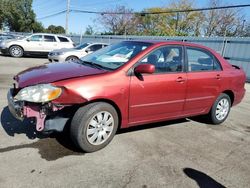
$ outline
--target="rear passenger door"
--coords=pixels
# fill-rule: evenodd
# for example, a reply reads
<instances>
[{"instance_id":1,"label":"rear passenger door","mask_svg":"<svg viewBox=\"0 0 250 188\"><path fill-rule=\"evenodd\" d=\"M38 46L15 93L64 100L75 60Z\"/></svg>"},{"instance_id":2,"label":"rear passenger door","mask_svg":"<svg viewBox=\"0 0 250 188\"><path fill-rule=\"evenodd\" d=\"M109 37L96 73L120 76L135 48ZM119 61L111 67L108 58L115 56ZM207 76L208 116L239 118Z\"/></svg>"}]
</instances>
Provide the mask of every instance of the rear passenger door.
<instances>
[{"instance_id":1,"label":"rear passenger door","mask_svg":"<svg viewBox=\"0 0 250 188\"><path fill-rule=\"evenodd\" d=\"M187 65L187 90L186 101L184 107L184 113L189 115L196 114L201 114L208 111L212 105L214 101L218 95L221 89L222 80L221 76L222 70L221 66L219 62L212 53L205 49L200 48L186 47L186 51L187 59L186 57Z\"/></svg>"},{"instance_id":2,"label":"rear passenger door","mask_svg":"<svg viewBox=\"0 0 250 188\"><path fill-rule=\"evenodd\" d=\"M71 42L68 38L60 36L57 36L57 37L59 41L58 46L58 48L73 48L74 47L72 41Z\"/></svg>"},{"instance_id":3,"label":"rear passenger door","mask_svg":"<svg viewBox=\"0 0 250 188\"><path fill-rule=\"evenodd\" d=\"M58 43L55 37L56 36L50 35L44 35L44 41L43 45L44 49L44 52L49 52L58 48Z\"/></svg>"}]
</instances>

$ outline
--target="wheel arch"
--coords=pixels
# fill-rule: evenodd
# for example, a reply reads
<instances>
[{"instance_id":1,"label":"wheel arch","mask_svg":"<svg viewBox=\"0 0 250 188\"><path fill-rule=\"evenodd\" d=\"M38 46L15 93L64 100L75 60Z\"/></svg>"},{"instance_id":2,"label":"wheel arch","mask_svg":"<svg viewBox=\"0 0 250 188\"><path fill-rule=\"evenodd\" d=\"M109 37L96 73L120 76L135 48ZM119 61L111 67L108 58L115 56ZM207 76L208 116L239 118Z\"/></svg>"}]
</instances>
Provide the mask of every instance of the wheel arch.
<instances>
[{"instance_id":1,"label":"wheel arch","mask_svg":"<svg viewBox=\"0 0 250 188\"><path fill-rule=\"evenodd\" d=\"M10 48L14 46L18 46L18 47L22 48L22 49L24 53L24 49L21 45L17 44L13 44L9 46L9 51L10 49Z\"/></svg>"},{"instance_id":2,"label":"wheel arch","mask_svg":"<svg viewBox=\"0 0 250 188\"><path fill-rule=\"evenodd\" d=\"M233 91L229 90L226 90L221 93L227 94L230 98L231 102L231 107L233 105L235 97L235 93L234 95Z\"/></svg>"},{"instance_id":3,"label":"wheel arch","mask_svg":"<svg viewBox=\"0 0 250 188\"><path fill-rule=\"evenodd\" d=\"M104 102L109 104L114 107L118 115L119 122L118 123L118 129L120 128L122 120L122 114L120 109L118 105L113 101L109 99L101 98L97 99L94 99L85 103L84 103L80 105L77 106L80 107L81 107L88 104L99 102Z\"/></svg>"},{"instance_id":4,"label":"wheel arch","mask_svg":"<svg viewBox=\"0 0 250 188\"><path fill-rule=\"evenodd\" d=\"M69 60L69 57L76 57L74 58L79 59L79 57L75 55L69 55L65 58L66 62L68 58Z\"/></svg>"},{"instance_id":5,"label":"wheel arch","mask_svg":"<svg viewBox=\"0 0 250 188\"><path fill-rule=\"evenodd\" d=\"M22 47L23 53L24 55L25 51L23 47L21 45L17 44L11 44L8 49L8 53L10 54L10 51L11 47L16 46L20 47L21 49Z\"/></svg>"}]
</instances>

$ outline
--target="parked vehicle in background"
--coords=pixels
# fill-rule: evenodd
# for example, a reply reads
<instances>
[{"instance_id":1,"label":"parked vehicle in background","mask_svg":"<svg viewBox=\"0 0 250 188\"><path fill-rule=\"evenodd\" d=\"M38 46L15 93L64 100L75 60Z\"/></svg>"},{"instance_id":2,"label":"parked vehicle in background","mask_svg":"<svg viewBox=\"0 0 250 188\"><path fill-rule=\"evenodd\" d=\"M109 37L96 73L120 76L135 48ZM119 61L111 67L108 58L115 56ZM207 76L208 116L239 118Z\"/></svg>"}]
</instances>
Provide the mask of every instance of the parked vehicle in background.
<instances>
[{"instance_id":1,"label":"parked vehicle in background","mask_svg":"<svg viewBox=\"0 0 250 188\"><path fill-rule=\"evenodd\" d=\"M11 39L15 39L16 37L15 36L10 34L0 33L0 42L6 40Z\"/></svg>"},{"instance_id":2,"label":"parked vehicle in background","mask_svg":"<svg viewBox=\"0 0 250 188\"><path fill-rule=\"evenodd\" d=\"M71 60L75 60L79 59L84 56L102 48L108 46L108 44L104 43L85 43L77 46L75 48L61 49L54 50L49 53L48 56L49 61L54 62L62 62Z\"/></svg>"},{"instance_id":3,"label":"parked vehicle in background","mask_svg":"<svg viewBox=\"0 0 250 188\"><path fill-rule=\"evenodd\" d=\"M72 61L65 63L51 63L25 70L14 77L16 84L8 92L8 105L11 112L17 119L36 118L36 131L63 131L67 122L71 122L70 129L71 138L78 147L87 152L96 151L106 146L113 138L118 128L124 128L144 124L199 115L206 115L212 124L219 124L225 121L229 114L231 107L241 102L245 93L244 85L246 80L246 75L242 69L229 63L216 52L206 47L190 43L178 42L125 41L104 48L84 57L77 61Z\"/></svg>"},{"instance_id":4,"label":"parked vehicle in background","mask_svg":"<svg viewBox=\"0 0 250 188\"><path fill-rule=\"evenodd\" d=\"M41 33L36 33L38 34L33 34L27 37L24 37L20 39L13 39L2 41L0 44L1 53L10 55L13 57L21 57L24 55L48 55L49 52L55 49L64 48L70 48L74 47L72 40L70 38L63 36L51 34Z\"/></svg>"}]
</instances>

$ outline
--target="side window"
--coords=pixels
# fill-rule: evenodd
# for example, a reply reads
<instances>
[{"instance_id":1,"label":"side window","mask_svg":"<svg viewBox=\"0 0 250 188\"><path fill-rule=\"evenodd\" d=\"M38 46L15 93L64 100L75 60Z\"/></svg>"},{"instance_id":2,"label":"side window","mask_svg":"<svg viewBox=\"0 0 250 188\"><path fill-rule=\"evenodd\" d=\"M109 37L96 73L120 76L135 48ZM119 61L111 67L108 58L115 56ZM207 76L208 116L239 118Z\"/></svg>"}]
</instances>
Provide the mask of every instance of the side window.
<instances>
[{"instance_id":1,"label":"side window","mask_svg":"<svg viewBox=\"0 0 250 188\"><path fill-rule=\"evenodd\" d=\"M98 50L102 48L102 45L96 44L97 45L93 45L89 47L90 52L91 51L95 51Z\"/></svg>"},{"instance_id":2,"label":"side window","mask_svg":"<svg viewBox=\"0 0 250 188\"><path fill-rule=\"evenodd\" d=\"M212 54L209 53L204 50L195 48L187 48L188 64L188 71L193 71L191 72L200 71L206 71L221 70L221 67L219 63Z\"/></svg>"},{"instance_id":3,"label":"side window","mask_svg":"<svg viewBox=\"0 0 250 188\"><path fill-rule=\"evenodd\" d=\"M42 37L42 35L34 35L30 37L29 40L32 41L39 42L43 40Z\"/></svg>"},{"instance_id":4,"label":"side window","mask_svg":"<svg viewBox=\"0 0 250 188\"><path fill-rule=\"evenodd\" d=\"M57 38L61 41L59 42L69 42L69 40L67 38L63 37L59 37Z\"/></svg>"},{"instance_id":5,"label":"side window","mask_svg":"<svg viewBox=\"0 0 250 188\"><path fill-rule=\"evenodd\" d=\"M47 42L56 42L56 40L54 36L46 35L44 35L44 41Z\"/></svg>"},{"instance_id":6,"label":"side window","mask_svg":"<svg viewBox=\"0 0 250 188\"><path fill-rule=\"evenodd\" d=\"M140 61L140 64L144 64L146 63L155 65L155 73L159 73L178 72L182 72L183 68L183 48L179 46L164 46L166 47L162 47L154 51L145 57Z\"/></svg>"}]
</instances>

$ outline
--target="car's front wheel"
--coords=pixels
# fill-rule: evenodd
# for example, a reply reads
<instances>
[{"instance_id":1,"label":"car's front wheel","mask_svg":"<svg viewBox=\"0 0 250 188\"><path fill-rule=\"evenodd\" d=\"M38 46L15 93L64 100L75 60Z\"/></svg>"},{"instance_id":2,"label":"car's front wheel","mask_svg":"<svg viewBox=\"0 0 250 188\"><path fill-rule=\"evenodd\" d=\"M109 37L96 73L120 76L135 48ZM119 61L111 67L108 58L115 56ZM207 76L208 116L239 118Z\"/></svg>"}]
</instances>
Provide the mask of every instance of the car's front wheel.
<instances>
[{"instance_id":1,"label":"car's front wheel","mask_svg":"<svg viewBox=\"0 0 250 188\"><path fill-rule=\"evenodd\" d=\"M118 115L114 107L108 103L100 102L89 104L78 109L75 114L72 120L70 130L71 137L74 143L81 149L86 152L93 152L101 149L105 147L113 138L117 130L119 121Z\"/></svg>"},{"instance_id":2,"label":"car's front wheel","mask_svg":"<svg viewBox=\"0 0 250 188\"><path fill-rule=\"evenodd\" d=\"M212 123L215 124L219 124L225 121L228 116L229 112L230 112L231 104L231 100L229 96L227 94L223 93L216 99L216 100L213 105L211 110L209 114L209 117Z\"/></svg>"},{"instance_id":3,"label":"car's front wheel","mask_svg":"<svg viewBox=\"0 0 250 188\"><path fill-rule=\"evenodd\" d=\"M9 54L13 57L22 57L23 55L23 51L22 47L15 45L13 46L11 46L9 50Z\"/></svg>"},{"instance_id":4,"label":"car's front wheel","mask_svg":"<svg viewBox=\"0 0 250 188\"><path fill-rule=\"evenodd\" d=\"M66 61L77 61L79 58L75 56L70 56L66 58Z\"/></svg>"}]
</instances>

